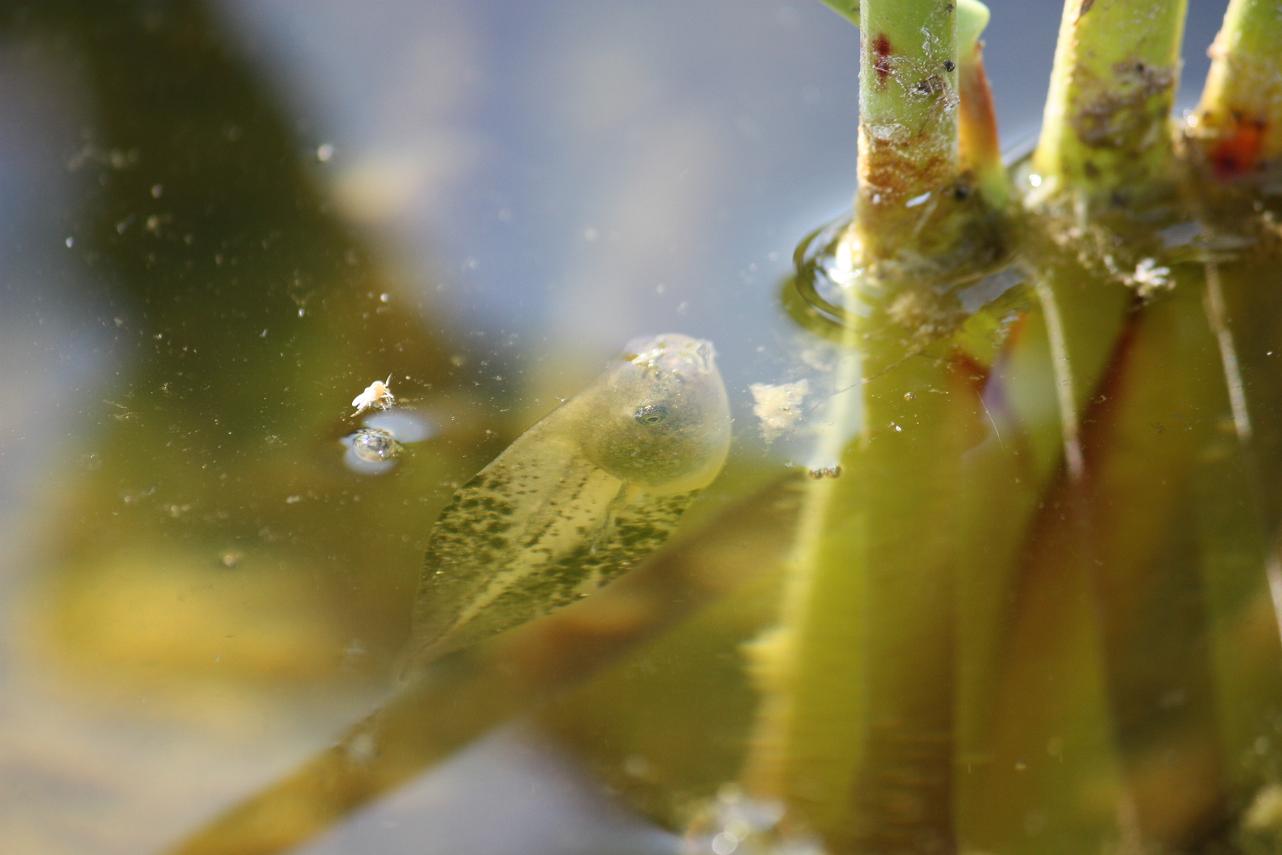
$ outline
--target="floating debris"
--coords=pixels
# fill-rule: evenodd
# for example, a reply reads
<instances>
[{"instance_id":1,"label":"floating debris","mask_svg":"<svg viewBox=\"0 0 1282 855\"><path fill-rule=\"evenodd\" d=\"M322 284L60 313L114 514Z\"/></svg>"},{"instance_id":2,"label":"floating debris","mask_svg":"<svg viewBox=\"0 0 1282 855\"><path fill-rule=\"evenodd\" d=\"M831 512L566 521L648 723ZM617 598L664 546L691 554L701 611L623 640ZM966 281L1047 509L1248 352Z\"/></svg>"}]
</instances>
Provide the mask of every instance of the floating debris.
<instances>
[{"instance_id":1,"label":"floating debris","mask_svg":"<svg viewBox=\"0 0 1282 855\"><path fill-rule=\"evenodd\" d=\"M734 785L722 786L717 796L704 806L687 829L682 841L681 855L823 855L824 850L818 841L807 835L783 830L784 811L782 804L751 798Z\"/></svg>"},{"instance_id":2,"label":"floating debris","mask_svg":"<svg viewBox=\"0 0 1282 855\"><path fill-rule=\"evenodd\" d=\"M803 415L802 405L810 390L809 382L805 378L792 383L774 384L753 383L749 388L754 400L753 409L754 415L760 420L760 428L763 439L766 443L771 443L780 436L793 430Z\"/></svg>"},{"instance_id":3,"label":"floating debris","mask_svg":"<svg viewBox=\"0 0 1282 855\"><path fill-rule=\"evenodd\" d=\"M372 408L386 410L395 405L395 398L390 389L391 373L385 381L375 381L371 383L357 396L352 400L352 405L356 408L352 415L354 417Z\"/></svg>"},{"instance_id":4,"label":"floating debris","mask_svg":"<svg viewBox=\"0 0 1282 855\"><path fill-rule=\"evenodd\" d=\"M1282 830L1282 785L1269 784L1258 792L1247 810L1243 819L1244 827L1253 832L1268 832L1277 836Z\"/></svg>"},{"instance_id":5,"label":"floating debris","mask_svg":"<svg viewBox=\"0 0 1282 855\"><path fill-rule=\"evenodd\" d=\"M1170 275L1170 268L1165 266L1159 266L1154 258L1144 258L1137 265L1133 273L1126 277L1127 284L1134 286L1141 298L1147 299L1158 292L1170 290L1174 285Z\"/></svg>"},{"instance_id":6,"label":"floating debris","mask_svg":"<svg viewBox=\"0 0 1282 855\"><path fill-rule=\"evenodd\" d=\"M1122 264L1113 255L1105 254L1102 259L1105 270L1124 284L1135 289L1140 298L1147 300L1161 292L1171 290L1174 286L1169 267L1158 264L1157 260L1151 257L1142 258L1132 270Z\"/></svg>"}]
</instances>

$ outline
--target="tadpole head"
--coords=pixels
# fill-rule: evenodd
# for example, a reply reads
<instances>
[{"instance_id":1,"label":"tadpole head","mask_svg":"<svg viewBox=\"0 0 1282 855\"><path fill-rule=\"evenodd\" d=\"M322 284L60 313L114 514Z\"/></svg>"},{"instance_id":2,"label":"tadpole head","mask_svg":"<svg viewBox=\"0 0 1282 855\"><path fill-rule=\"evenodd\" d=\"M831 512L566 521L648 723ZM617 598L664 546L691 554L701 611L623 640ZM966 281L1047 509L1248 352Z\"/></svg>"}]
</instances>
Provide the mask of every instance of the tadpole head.
<instances>
[{"instance_id":1,"label":"tadpole head","mask_svg":"<svg viewBox=\"0 0 1282 855\"><path fill-rule=\"evenodd\" d=\"M724 383L715 362L715 351L710 342L672 333L633 340L603 377L584 408L579 440L585 452L596 464L620 479L660 493L692 491L707 486L721 469L729 447L730 415Z\"/></svg>"}]
</instances>

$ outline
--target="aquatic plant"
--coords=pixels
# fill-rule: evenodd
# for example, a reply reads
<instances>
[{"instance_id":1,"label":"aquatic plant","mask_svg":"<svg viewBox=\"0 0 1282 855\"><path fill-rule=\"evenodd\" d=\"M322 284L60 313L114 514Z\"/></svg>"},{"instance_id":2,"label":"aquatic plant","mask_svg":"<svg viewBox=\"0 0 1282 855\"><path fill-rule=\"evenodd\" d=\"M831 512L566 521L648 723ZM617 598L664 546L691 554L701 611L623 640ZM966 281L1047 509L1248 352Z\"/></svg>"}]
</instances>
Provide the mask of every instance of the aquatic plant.
<instances>
[{"instance_id":1,"label":"aquatic plant","mask_svg":"<svg viewBox=\"0 0 1282 855\"><path fill-rule=\"evenodd\" d=\"M1279 252L1276 186L1282 107L1282 3L1232 0L1202 101L1187 124L1172 119L1184 0L1067 0L1041 137L1026 162L1002 165L980 39L988 10L972 0L829 0L862 29L858 182L852 218L811 237L800 251L796 286L814 306L807 322L842 349L821 449L825 477L769 485L594 598L596 622L572 616L441 664L314 760L188 840L181 852L271 852L294 845L505 719L538 705L553 728L557 705L613 718L612 696L583 685L612 662L693 612L748 592L752 615L770 614L769 567L784 563L782 606L745 657L759 694L753 743L738 779L744 794L701 811L694 798L632 793L657 819L675 828L690 818L691 847L716 839L738 851L917 852L1274 850L1282 769L1274 744L1282 717L1282 646L1272 591L1282 584L1277 558L1282 431L1258 426L1282 412L1282 369L1272 357L1282 326L1273 289ZM679 699L656 692L633 729L653 736L665 711L679 727L696 730ZM701 637L659 661L714 666L690 653ZM786 543L758 531L782 518L794 533ZM727 608L718 620L753 622Z\"/></svg>"},{"instance_id":2,"label":"aquatic plant","mask_svg":"<svg viewBox=\"0 0 1282 855\"><path fill-rule=\"evenodd\" d=\"M993 149L980 61L958 38L959 20L984 18L964 3L868 1L835 5L862 27L860 166L854 218L832 241L807 251L798 279L825 278L846 305L825 307L840 320L859 401L837 399L829 440L843 477L811 485L802 516L782 622L751 650L765 702L745 780L757 797L784 801L789 824L819 837L830 852L1046 851L1047 840L1068 841L1071 851L1168 846L1179 849L1276 833L1229 820L1276 783L1276 770L1244 760L1282 715L1275 669L1280 663L1276 624L1256 644L1249 667L1228 652L1260 611L1272 612L1269 574L1279 519L1268 493L1279 462L1251 430L1251 413L1277 411L1273 371L1259 362L1277 323L1253 323L1252 312L1276 313L1274 301L1247 290L1277 240L1231 224L1247 197L1257 219L1273 206L1282 3L1231 3L1202 103L1186 128L1171 117L1185 7L1182 0L1070 0L1066 2L1041 136L1030 159L1013 170L1019 191L1008 208L1002 180L992 174L968 195L967 139L985 139L979 172ZM1013 264L1026 290L994 288L980 306L976 279ZM1219 257L1204 248L1228 232L1249 250ZM1238 183L1237 207L1217 208L1226 178ZM1054 389L1029 385L1032 376L1054 378ZM1249 497L1225 511L1228 494Z\"/></svg>"}]
</instances>

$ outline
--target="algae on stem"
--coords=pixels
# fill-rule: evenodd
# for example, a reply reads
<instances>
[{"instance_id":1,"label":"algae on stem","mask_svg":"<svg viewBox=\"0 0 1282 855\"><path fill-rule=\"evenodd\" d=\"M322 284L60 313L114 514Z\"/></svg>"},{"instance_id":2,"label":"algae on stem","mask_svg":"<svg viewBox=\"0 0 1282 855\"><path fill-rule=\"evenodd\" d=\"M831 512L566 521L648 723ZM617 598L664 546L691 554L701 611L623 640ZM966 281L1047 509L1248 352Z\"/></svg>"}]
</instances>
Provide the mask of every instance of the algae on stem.
<instances>
[{"instance_id":1,"label":"algae on stem","mask_svg":"<svg viewBox=\"0 0 1282 855\"><path fill-rule=\"evenodd\" d=\"M858 144L858 186L852 239L857 240L857 257L864 262L882 261L907 252L927 254L936 246L953 242L952 230L939 227L952 208L942 196L960 173L957 78L958 57L956 8L946 0L923 2L883 3L865 1L861 6L860 114Z\"/></svg>"},{"instance_id":2,"label":"algae on stem","mask_svg":"<svg viewBox=\"0 0 1282 855\"><path fill-rule=\"evenodd\" d=\"M1173 181L1174 154L1170 131L1171 112L1179 69L1179 57L1187 0L1066 0L1062 19L1042 131L1033 158L1033 169L1042 177L1037 199L1050 198L1063 190L1092 204L1130 199L1161 191Z\"/></svg>"}]
</instances>

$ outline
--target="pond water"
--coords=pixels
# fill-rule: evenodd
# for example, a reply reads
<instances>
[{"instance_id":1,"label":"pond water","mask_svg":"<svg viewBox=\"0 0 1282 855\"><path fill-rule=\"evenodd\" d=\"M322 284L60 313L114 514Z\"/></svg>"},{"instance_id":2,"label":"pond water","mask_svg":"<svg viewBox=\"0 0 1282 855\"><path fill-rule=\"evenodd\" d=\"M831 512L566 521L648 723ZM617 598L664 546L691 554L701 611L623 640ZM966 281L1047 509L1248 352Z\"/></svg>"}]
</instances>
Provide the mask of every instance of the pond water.
<instances>
[{"instance_id":1,"label":"pond water","mask_svg":"<svg viewBox=\"0 0 1282 855\"><path fill-rule=\"evenodd\" d=\"M854 178L856 32L817 2L389 2L198 0L80 3L10 2L0 17L0 356L0 697L0 837L18 853L166 852L235 805L264 792L262 821L196 841L190 851L410 852L529 853L676 852L672 831L740 770L756 707L738 648L770 622L781 594L778 570L797 524L797 473L843 477L835 447L814 441L828 401L840 393L834 337L807 327L788 306L795 246L848 207ZM395 683L432 522L458 488L549 411L587 387L630 338L674 331L713 342L734 415L732 453L720 478L695 497L667 558L642 577L542 628L452 659L410 690ZM1028 140L1039 122L1060 4L994 0L987 54L1005 140ZM1222 9L1194 3L1186 34L1185 89L1196 93ZM396 407L353 415L351 400L384 379ZM759 415L781 403L817 416L799 427Z\"/></svg>"}]
</instances>

